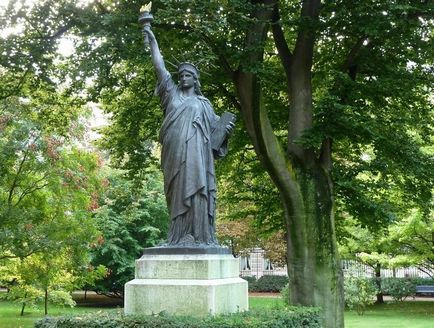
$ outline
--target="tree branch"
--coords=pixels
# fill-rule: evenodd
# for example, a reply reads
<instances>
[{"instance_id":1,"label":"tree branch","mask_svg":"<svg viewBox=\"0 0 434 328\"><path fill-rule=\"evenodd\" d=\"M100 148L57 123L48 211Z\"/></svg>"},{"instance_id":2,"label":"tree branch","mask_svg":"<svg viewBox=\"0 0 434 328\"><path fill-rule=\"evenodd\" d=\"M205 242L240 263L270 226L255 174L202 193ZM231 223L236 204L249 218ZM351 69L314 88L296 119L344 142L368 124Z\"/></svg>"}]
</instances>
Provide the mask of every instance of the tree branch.
<instances>
[{"instance_id":1,"label":"tree branch","mask_svg":"<svg viewBox=\"0 0 434 328\"><path fill-rule=\"evenodd\" d=\"M310 147L306 148L296 142L307 131L312 128L313 120L312 90L311 71L313 60L313 54L315 39L315 34L319 17L320 0L304 0L302 5L301 14L301 20L297 37L296 43L291 62L290 73L290 98L291 104L289 114L288 138L287 151L289 156L298 162L303 163L305 167L312 167L316 158L314 149Z\"/></svg>"},{"instance_id":2,"label":"tree branch","mask_svg":"<svg viewBox=\"0 0 434 328\"><path fill-rule=\"evenodd\" d=\"M281 23L281 19L278 4L277 2L274 6L273 11L272 26L271 24L275 45L278 51L278 54L280 59L288 81L288 86L290 85L289 80L290 82L290 65L291 67L292 54L287 44L282 28Z\"/></svg>"},{"instance_id":3,"label":"tree branch","mask_svg":"<svg viewBox=\"0 0 434 328\"><path fill-rule=\"evenodd\" d=\"M217 86L220 91L226 96L233 105L233 106L241 111L241 106L238 100L235 95L227 90L222 84L218 84Z\"/></svg>"},{"instance_id":4,"label":"tree branch","mask_svg":"<svg viewBox=\"0 0 434 328\"><path fill-rule=\"evenodd\" d=\"M25 81L26 76L27 76L31 69L31 65L30 64L20 78L18 82L17 86L13 87L11 91L10 89L10 92L4 95L0 96L0 100L3 100L8 98L16 94L21 88Z\"/></svg>"},{"instance_id":5,"label":"tree branch","mask_svg":"<svg viewBox=\"0 0 434 328\"><path fill-rule=\"evenodd\" d=\"M202 32L201 31L201 35L203 39L206 43L213 51L217 56L221 65L229 76L233 79L234 77L234 71L230 65L230 64L226 58L226 57L219 46L218 48L218 43L213 41L209 36Z\"/></svg>"},{"instance_id":6,"label":"tree branch","mask_svg":"<svg viewBox=\"0 0 434 328\"><path fill-rule=\"evenodd\" d=\"M283 198L283 203L292 208L289 215L291 215L295 212L301 211L302 204L300 192L294 176L295 173L291 164L286 160L286 156L275 135L262 101L261 88L259 78L256 73L251 72L251 66L256 65L263 62L263 58L264 42L267 36L267 22L271 22L276 1L270 0L266 0L261 2L264 6L258 9L253 15L257 22L248 30L246 37L246 49L254 49L240 63L240 67L236 72L234 81L239 95L241 109L247 130L251 138L252 142L261 162L266 168L275 184L280 191ZM301 217L300 213L297 214Z\"/></svg>"},{"instance_id":7,"label":"tree branch","mask_svg":"<svg viewBox=\"0 0 434 328\"><path fill-rule=\"evenodd\" d=\"M300 26L299 32L297 38L294 54L298 65L302 64L303 68L310 71L312 65L314 42L315 44L315 29L316 29L313 25L318 21L319 15L320 4L320 0L303 0L303 3L301 11L301 16L302 24L306 24L308 26Z\"/></svg>"},{"instance_id":8,"label":"tree branch","mask_svg":"<svg viewBox=\"0 0 434 328\"><path fill-rule=\"evenodd\" d=\"M365 36L363 36L359 38L355 44L351 49L348 54L343 64L342 65L342 70L347 72L350 77L353 81L356 79L357 69L357 64L355 60L364 43L368 38Z\"/></svg>"},{"instance_id":9,"label":"tree branch","mask_svg":"<svg viewBox=\"0 0 434 328\"><path fill-rule=\"evenodd\" d=\"M44 180L49 174L47 173L40 179L36 181L29 187L24 189L19 198L15 204L16 207L24 198L26 196L38 190L40 190L44 188L49 184L47 183L40 185L38 185L38 183Z\"/></svg>"},{"instance_id":10,"label":"tree branch","mask_svg":"<svg viewBox=\"0 0 434 328\"><path fill-rule=\"evenodd\" d=\"M323 141L321 146L320 153L320 159L319 157L320 162L324 169L325 169L329 172L331 171L332 167L332 160L331 156L332 150L332 138L330 137L326 137Z\"/></svg>"},{"instance_id":11,"label":"tree branch","mask_svg":"<svg viewBox=\"0 0 434 328\"><path fill-rule=\"evenodd\" d=\"M25 161L27 160L28 150L24 153L24 155L21 161L20 162L19 166L13 181L9 191L8 200L8 205L11 206L12 204L12 200L14 193L15 189L18 185L18 178L22 171L24 166Z\"/></svg>"}]
</instances>

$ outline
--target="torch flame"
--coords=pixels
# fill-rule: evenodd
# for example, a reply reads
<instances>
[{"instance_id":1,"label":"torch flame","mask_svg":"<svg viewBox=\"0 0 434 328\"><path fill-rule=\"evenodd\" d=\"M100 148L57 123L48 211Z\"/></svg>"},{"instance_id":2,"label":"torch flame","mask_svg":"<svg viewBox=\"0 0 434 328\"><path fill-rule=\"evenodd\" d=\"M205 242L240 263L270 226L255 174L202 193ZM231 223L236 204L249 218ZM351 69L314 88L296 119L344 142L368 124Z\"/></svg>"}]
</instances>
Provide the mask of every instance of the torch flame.
<instances>
[{"instance_id":1,"label":"torch flame","mask_svg":"<svg viewBox=\"0 0 434 328\"><path fill-rule=\"evenodd\" d=\"M149 12L151 11L152 1L144 5L140 8L140 12Z\"/></svg>"}]
</instances>

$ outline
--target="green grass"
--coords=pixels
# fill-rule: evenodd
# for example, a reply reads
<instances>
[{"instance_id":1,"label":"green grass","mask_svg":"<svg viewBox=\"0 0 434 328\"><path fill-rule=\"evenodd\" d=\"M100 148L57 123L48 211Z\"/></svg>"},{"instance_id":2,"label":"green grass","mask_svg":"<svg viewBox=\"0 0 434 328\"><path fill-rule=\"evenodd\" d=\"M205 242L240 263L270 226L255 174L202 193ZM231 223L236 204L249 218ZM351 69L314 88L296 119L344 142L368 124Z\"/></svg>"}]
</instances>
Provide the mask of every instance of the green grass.
<instances>
[{"instance_id":1,"label":"green grass","mask_svg":"<svg viewBox=\"0 0 434 328\"><path fill-rule=\"evenodd\" d=\"M345 315L346 328L363 328L367 327L372 328L427 328L434 327L434 301L404 301L406 302L392 303L388 303L381 305L375 305L368 308L364 315L360 316L353 312L346 312Z\"/></svg>"},{"instance_id":2,"label":"green grass","mask_svg":"<svg viewBox=\"0 0 434 328\"><path fill-rule=\"evenodd\" d=\"M35 307L26 308L24 316L20 316L21 308L19 304L8 301L0 301L0 328L29 328L33 327L34 322L44 317L43 305ZM50 305L48 311L50 316L68 315L69 314L79 315L84 313L102 311L116 311L116 309L109 309L98 307L77 307L73 308Z\"/></svg>"},{"instance_id":3,"label":"green grass","mask_svg":"<svg viewBox=\"0 0 434 328\"><path fill-rule=\"evenodd\" d=\"M281 309L285 307L284 303L280 297L249 297L249 308L252 309L265 309L263 308L270 309Z\"/></svg>"},{"instance_id":4,"label":"green grass","mask_svg":"<svg viewBox=\"0 0 434 328\"><path fill-rule=\"evenodd\" d=\"M397 303L391 302L381 305L375 305L368 307L364 315L359 316L356 312L348 311L345 312L345 327L348 328L400 328L434 328L434 301L406 301ZM249 302L250 308L272 308L274 309L283 307L283 303L280 298L250 297Z\"/></svg>"},{"instance_id":5,"label":"green grass","mask_svg":"<svg viewBox=\"0 0 434 328\"><path fill-rule=\"evenodd\" d=\"M434 327L434 301L406 301L399 303L389 303L379 306L375 305L368 308L364 315L360 316L353 312L345 312L345 318L346 328L418 328L425 328ZM19 316L20 310L20 304L4 301L0 301L0 328L31 328L36 320L44 316L42 305L36 308L27 308L23 317ZM110 309L98 307L78 307L73 308L59 307L51 305L49 308L49 315L52 316L72 314L79 315L87 312L108 311L119 311L116 309ZM280 309L284 307L282 300L278 297L274 298L264 297L249 297L249 305L251 309L259 308Z\"/></svg>"}]
</instances>

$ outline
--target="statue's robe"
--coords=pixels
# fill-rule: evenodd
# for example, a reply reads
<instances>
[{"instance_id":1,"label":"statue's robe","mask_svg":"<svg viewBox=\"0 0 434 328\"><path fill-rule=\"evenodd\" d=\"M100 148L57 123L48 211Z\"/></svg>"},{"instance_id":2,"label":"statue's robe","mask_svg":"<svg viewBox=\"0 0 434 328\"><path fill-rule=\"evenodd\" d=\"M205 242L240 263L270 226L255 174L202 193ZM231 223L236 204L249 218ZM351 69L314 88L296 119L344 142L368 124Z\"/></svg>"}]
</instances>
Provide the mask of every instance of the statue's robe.
<instances>
[{"instance_id":1,"label":"statue's robe","mask_svg":"<svg viewBox=\"0 0 434 328\"><path fill-rule=\"evenodd\" d=\"M188 97L184 97L181 90L173 81L170 75L166 70L166 76L157 86L156 92L159 96L164 110L164 118L159 137L162 145L161 162L164 175L164 188L171 221L168 237L168 245L217 245L215 234L215 214L216 186L214 164L214 157L223 157L227 151L226 143L216 152L211 149L211 134L219 118L214 112L210 102L203 96L195 95Z\"/></svg>"}]
</instances>

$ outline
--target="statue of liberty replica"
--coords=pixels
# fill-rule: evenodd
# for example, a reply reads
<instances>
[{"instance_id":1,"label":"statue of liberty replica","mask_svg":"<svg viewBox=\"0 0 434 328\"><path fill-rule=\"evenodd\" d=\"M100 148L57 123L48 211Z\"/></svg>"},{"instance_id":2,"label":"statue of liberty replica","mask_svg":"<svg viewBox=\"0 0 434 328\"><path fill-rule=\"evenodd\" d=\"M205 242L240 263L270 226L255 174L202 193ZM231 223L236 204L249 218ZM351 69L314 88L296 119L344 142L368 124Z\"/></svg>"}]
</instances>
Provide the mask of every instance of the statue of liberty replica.
<instances>
[{"instance_id":1,"label":"statue of liberty replica","mask_svg":"<svg viewBox=\"0 0 434 328\"><path fill-rule=\"evenodd\" d=\"M159 97L164 115L164 119L160 130L159 139L162 146L161 161L164 177L164 189L170 216L170 227L166 244L145 249L142 257L136 261L135 279L125 284L125 313L139 315L166 312L174 314L202 315L240 312L248 309L248 299L247 282L239 277L239 259L233 257L229 249L219 246L215 233L216 184L214 165L214 160L225 156L227 152L227 140L234 126L235 116L230 113L225 113L220 117L216 115L209 100L203 96L200 89L199 70L194 64L187 62L180 63L177 68L179 84L175 83L166 67L155 36L151 28L150 4L142 8L139 21L143 26L145 44L150 48L151 58L157 77L156 93Z\"/></svg>"},{"instance_id":2,"label":"statue of liberty replica","mask_svg":"<svg viewBox=\"0 0 434 328\"><path fill-rule=\"evenodd\" d=\"M180 63L177 68L179 84L175 83L167 70L155 36L151 28L150 23L146 23L146 17L150 17L149 10L140 18L145 21L143 29L145 40L149 47L158 82L156 92L160 99L164 115L164 120L161 127L159 139L162 146L161 163L164 175L164 189L170 216L170 226L168 235L167 246L183 247L218 247L215 231L216 186L214 164L214 159L221 158L227 154L227 140L234 126L234 117L227 112L222 123L215 113L209 100L203 96L200 89L199 70L194 64L187 62Z\"/></svg>"}]
</instances>

